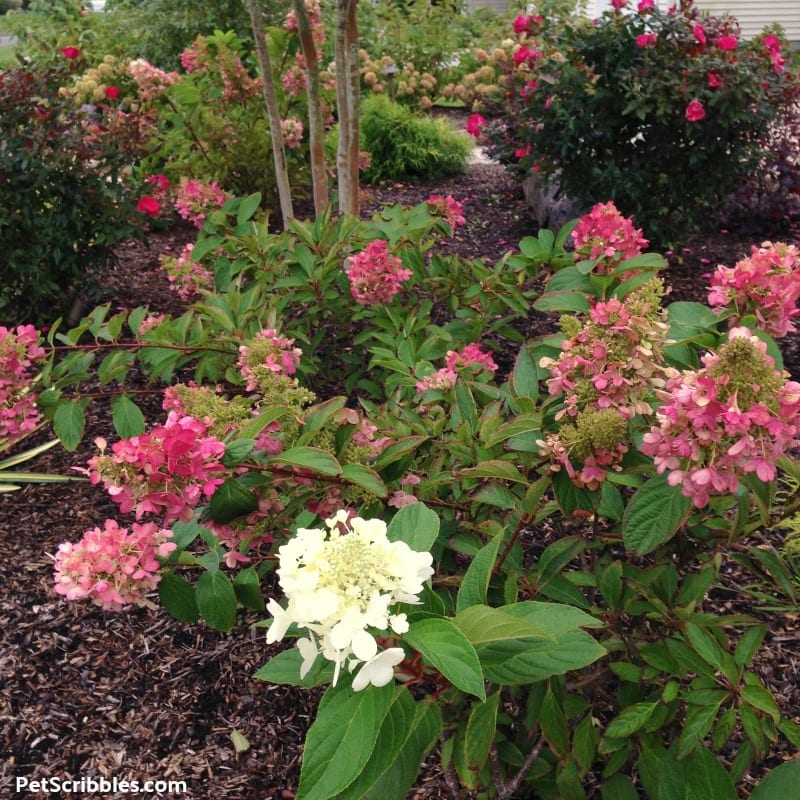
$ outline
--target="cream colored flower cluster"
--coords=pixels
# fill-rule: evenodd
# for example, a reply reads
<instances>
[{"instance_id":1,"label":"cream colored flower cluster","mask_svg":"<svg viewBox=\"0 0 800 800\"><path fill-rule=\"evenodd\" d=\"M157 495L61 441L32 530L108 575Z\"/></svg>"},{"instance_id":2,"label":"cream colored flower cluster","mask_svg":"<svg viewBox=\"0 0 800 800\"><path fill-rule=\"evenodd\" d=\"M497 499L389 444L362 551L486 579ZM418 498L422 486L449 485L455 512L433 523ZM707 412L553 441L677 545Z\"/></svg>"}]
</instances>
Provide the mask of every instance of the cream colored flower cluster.
<instances>
[{"instance_id":1,"label":"cream colored flower cluster","mask_svg":"<svg viewBox=\"0 0 800 800\"><path fill-rule=\"evenodd\" d=\"M409 629L405 613L392 613L398 603L416 604L425 582L433 573L431 553L413 551L405 542L388 540L386 523L377 519L350 518L348 511L340 510L325 522L327 529L299 529L295 538L279 549L279 579L288 601L285 609L272 598L267 608L274 617L267 636L268 643L281 641L292 623L308 631L308 637L299 639L297 645L303 660L299 676L306 676L320 654L334 663L333 686L337 682L342 666L352 672L361 666L353 681L353 690L360 691L368 685L383 686L393 679L393 668L406 657L402 647L391 647L381 651L373 631L401 635Z\"/></svg>"}]
</instances>

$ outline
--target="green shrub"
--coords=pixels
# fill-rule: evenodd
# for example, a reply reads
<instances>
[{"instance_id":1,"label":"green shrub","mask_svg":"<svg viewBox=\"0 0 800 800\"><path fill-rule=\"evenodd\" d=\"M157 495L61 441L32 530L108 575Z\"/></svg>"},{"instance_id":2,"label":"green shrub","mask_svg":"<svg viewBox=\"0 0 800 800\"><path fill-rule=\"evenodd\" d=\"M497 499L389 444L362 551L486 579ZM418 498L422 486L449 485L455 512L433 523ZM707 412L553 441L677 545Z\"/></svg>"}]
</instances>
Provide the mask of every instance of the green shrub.
<instances>
[{"instance_id":1,"label":"green shrub","mask_svg":"<svg viewBox=\"0 0 800 800\"><path fill-rule=\"evenodd\" d=\"M519 17L514 26L520 38L509 59L500 65L502 94L487 109L500 115L486 131L500 160L525 174L534 164L548 176L555 176L569 195L583 205L611 199L662 244L671 243L689 227L698 227L729 193L742 173L762 153L762 132L798 98L798 76L783 62L787 45L776 34L764 34L748 42L740 39L734 18L702 15L688 3L673 14L650 8L637 13L605 13L594 26L581 18L553 24L547 19Z\"/></svg>"},{"instance_id":2,"label":"green shrub","mask_svg":"<svg viewBox=\"0 0 800 800\"><path fill-rule=\"evenodd\" d=\"M193 0L107 0L106 14L117 19L117 26L123 31L136 31L136 37L130 44L129 56L143 58L153 64L167 70L174 69L184 48L201 35L211 35L216 30L233 30L240 38L252 40L249 18L242 0L219 0L213 3L204 3ZM265 2L263 5L271 22L278 24L281 19L276 2Z\"/></svg>"},{"instance_id":3,"label":"green shrub","mask_svg":"<svg viewBox=\"0 0 800 800\"><path fill-rule=\"evenodd\" d=\"M363 149L369 153L371 162L362 175L367 183L374 183L383 180L435 180L465 171L471 144L467 138L453 130L445 120L417 115L382 95L365 98L362 107L361 130Z\"/></svg>"}]
</instances>

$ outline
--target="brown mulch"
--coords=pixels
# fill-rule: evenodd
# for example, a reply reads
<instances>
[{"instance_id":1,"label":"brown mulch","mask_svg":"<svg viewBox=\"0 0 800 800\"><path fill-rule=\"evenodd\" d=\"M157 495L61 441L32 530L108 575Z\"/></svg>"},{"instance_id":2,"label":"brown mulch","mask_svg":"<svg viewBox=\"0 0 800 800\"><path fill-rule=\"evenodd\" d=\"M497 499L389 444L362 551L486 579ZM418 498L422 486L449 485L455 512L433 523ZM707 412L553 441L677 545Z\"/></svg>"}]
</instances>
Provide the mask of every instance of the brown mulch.
<instances>
[{"instance_id":1,"label":"brown mulch","mask_svg":"<svg viewBox=\"0 0 800 800\"><path fill-rule=\"evenodd\" d=\"M251 676L277 649L266 645L264 631L251 627L260 615L243 612L240 625L229 635L174 621L160 608L109 613L82 603L66 603L52 591L52 557L60 541L76 541L85 530L116 514L116 507L98 487L78 483L32 486L0 497L0 797L31 797L32 793L16 792L16 779L101 777L134 780L186 781L186 793L166 792L161 796L226 800L266 800L295 797L305 732L312 719L319 692L302 692L259 682ZM474 163L467 175L422 187L398 184L368 190L365 206L385 200L414 203L433 193L450 194L463 202L468 223L449 244L453 252L492 261L534 229L518 187L500 166ZM103 280L119 308L148 303L155 312L177 312L181 307L158 266L158 256L167 245L176 251L193 231L181 229L151 236L149 243L127 242L119 249L120 263ZM788 715L800 724L800 647L797 610L767 613L770 629L757 669ZM673 298L703 300L703 281L698 277L718 263L732 264L761 239L721 233L693 239L674 259L666 281L674 287ZM93 438L111 430L101 404L91 416L85 441L73 455L55 449L36 460L36 470L65 472L82 465L94 451ZM427 769L409 797L437 799L450 797L433 765ZM740 611L749 605L732 576L731 591L717 600L719 612ZM800 379L797 336L786 345L787 366ZM772 752L771 765L794 755L783 745ZM244 735L249 746L236 750L233 733Z\"/></svg>"}]
</instances>

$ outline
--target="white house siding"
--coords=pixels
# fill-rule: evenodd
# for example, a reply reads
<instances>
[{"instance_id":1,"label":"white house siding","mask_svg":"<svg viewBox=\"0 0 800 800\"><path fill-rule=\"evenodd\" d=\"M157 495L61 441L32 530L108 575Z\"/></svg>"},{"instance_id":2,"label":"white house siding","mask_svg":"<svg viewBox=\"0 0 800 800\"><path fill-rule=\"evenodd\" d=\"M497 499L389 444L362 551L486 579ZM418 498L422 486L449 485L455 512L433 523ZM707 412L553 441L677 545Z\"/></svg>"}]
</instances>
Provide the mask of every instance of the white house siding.
<instances>
[{"instance_id":1,"label":"white house siding","mask_svg":"<svg viewBox=\"0 0 800 800\"><path fill-rule=\"evenodd\" d=\"M793 42L800 42L800 0L696 0L696 4L699 9L717 15L728 13L737 18L743 36L750 37L759 33L768 25L776 22L781 25L788 39Z\"/></svg>"},{"instance_id":2,"label":"white house siding","mask_svg":"<svg viewBox=\"0 0 800 800\"><path fill-rule=\"evenodd\" d=\"M513 0L467 0L466 7L468 11L474 11L485 8L490 8L500 14L508 12L516 6Z\"/></svg>"}]
</instances>

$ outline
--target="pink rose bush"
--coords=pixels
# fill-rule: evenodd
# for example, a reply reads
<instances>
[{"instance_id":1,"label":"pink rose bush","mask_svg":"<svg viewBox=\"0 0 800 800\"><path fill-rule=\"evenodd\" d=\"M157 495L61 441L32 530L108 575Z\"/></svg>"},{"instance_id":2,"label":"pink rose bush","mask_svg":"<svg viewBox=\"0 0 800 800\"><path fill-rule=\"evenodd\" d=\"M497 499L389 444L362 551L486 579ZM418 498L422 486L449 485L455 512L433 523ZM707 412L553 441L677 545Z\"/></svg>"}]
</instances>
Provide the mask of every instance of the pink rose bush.
<instances>
[{"instance_id":1,"label":"pink rose bush","mask_svg":"<svg viewBox=\"0 0 800 800\"><path fill-rule=\"evenodd\" d=\"M21 325L11 329L0 325L0 449L9 448L35 430L40 420L40 414L36 406L37 394L30 389L38 367L44 361L46 353L39 343L40 339L38 331L31 325Z\"/></svg>"},{"instance_id":2,"label":"pink rose bush","mask_svg":"<svg viewBox=\"0 0 800 800\"><path fill-rule=\"evenodd\" d=\"M717 312L727 310L731 312L730 323L736 326L745 315L756 317L760 328L774 337L782 337L797 330L794 320L800 313L800 251L796 245L766 242L760 247L753 247L750 256L737 262L733 268L719 265L711 276L708 302Z\"/></svg>"},{"instance_id":3,"label":"pink rose bush","mask_svg":"<svg viewBox=\"0 0 800 800\"><path fill-rule=\"evenodd\" d=\"M345 264L345 271L349 280L352 295L357 302L366 305L384 305L390 302L400 290L402 283L413 275L411 270L403 268L401 259L390 252L388 243L384 240L374 240L368 244L363 251L348 259Z\"/></svg>"},{"instance_id":4,"label":"pink rose bush","mask_svg":"<svg viewBox=\"0 0 800 800\"><path fill-rule=\"evenodd\" d=\"M105 520L103 529L96 527L85 532L79 543L60 543L55 558L55 591L69 600L88 598L97 605L110 610L118 610L129 604L153 606L145 596L155 589L160 581L160 558L164 558L177 548L172 539L172 532L153 523L133 523L130 529L121 527L115 520Z\"/></svg>"},{"instance_id":5,"label":"pink rose bush","mask_svg":"<svg viewBox=\"0 0 800 800\"><path fill-rule=\"evenodd\" d=\"M744 327L732 329L717 353L710 352L702 357L703 368L674 375L659 395L663 403L657 410L658 425L645 434L641 451L653 457L658 473L667 473L670 485L675 486L699 508L706 506L711 496L735 493L743 476L752 474L765 483L776 478L775 462L787 450L800 444L800 383L786 380L786 375L776 370L773 359L766 353L766 344Z\"/></svg>"}]
</instances>

